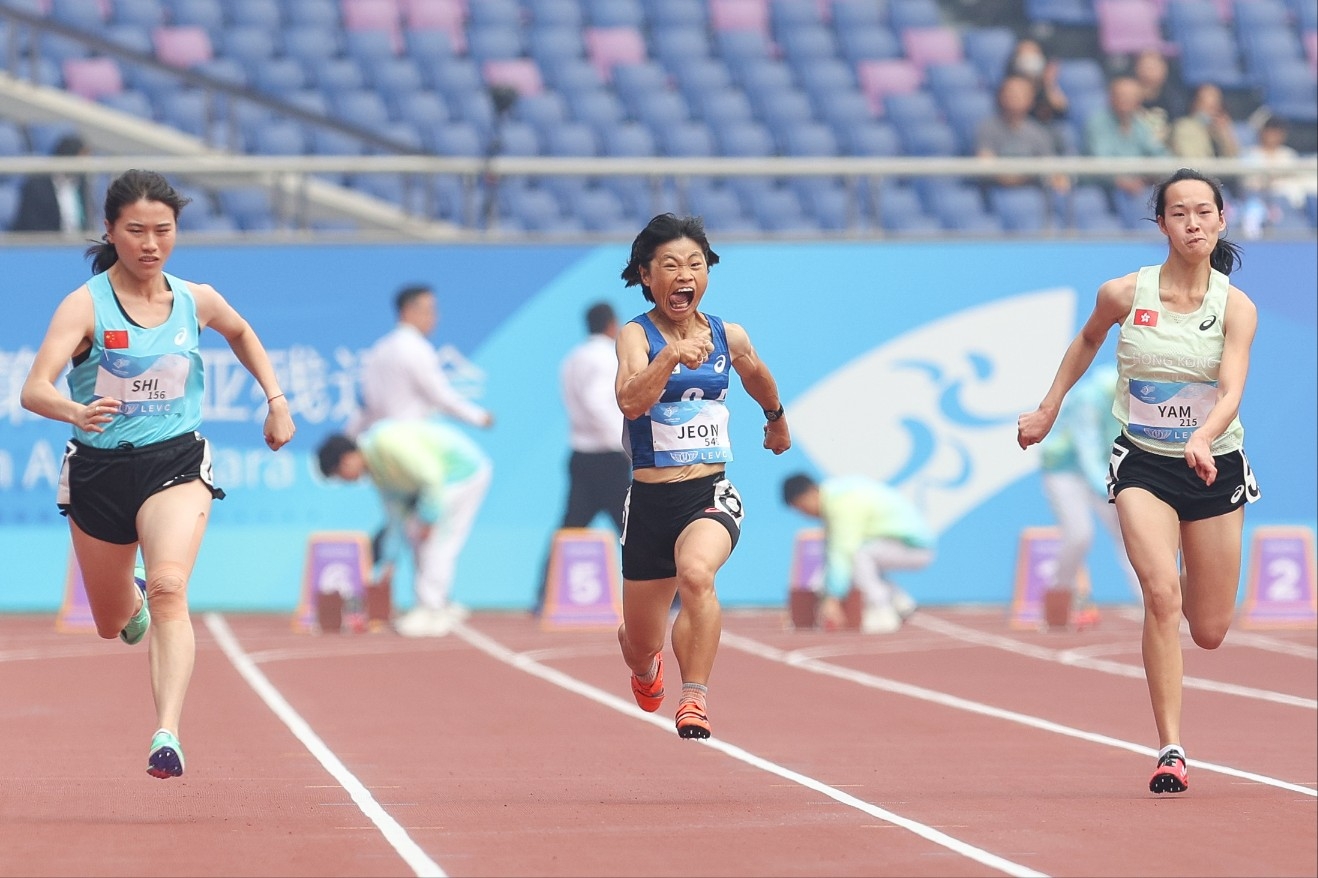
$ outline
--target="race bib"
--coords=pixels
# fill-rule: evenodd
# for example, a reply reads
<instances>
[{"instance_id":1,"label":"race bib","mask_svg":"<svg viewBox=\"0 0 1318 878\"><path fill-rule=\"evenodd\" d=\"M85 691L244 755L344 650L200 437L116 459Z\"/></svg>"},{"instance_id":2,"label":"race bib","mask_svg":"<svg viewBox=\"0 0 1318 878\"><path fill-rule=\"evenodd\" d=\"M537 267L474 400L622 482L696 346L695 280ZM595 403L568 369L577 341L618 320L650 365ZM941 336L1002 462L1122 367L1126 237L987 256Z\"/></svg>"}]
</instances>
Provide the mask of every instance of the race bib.
<instances>
[{"instance_id":1,"label":"race bib","mask_svg":"<svg viewBox=\"0 0 1318 878\"><path fill-rule=\"evenodd\" d=\"M104 349L98 371L94 392L100 397L109 397L122 401L119 415L131 417L168 415L180 411L191 364L186 356L172 353L153 357L133 357Z\"/></svg>"},{"instance_id":2,"label":"race bib","mask_svg":"<svg viewBox=\"0 0 1318 878\"><path fill-rule=\"evenodd\" d=\"M1197 428L1202 425L1216 404L1217 388L1215 383L1194 382L1186 383L1131 380L1130 385L1129 423L1128 430L1131 434L1162 442L1185 443Z\"/></svg>"},{"instance_id":3,"label":"race bib","mask_svg":"<svg viewBox=\"0 0 1318 878\"><path fill-rule=\"evenodd\" d=\"M698 463L724 463L733 460L728 431L729 411L723 403L715 400L694 399L671 402L659 402L650 411L654 465L658 467L688 465Z\"/></svg>"}]
</instances>

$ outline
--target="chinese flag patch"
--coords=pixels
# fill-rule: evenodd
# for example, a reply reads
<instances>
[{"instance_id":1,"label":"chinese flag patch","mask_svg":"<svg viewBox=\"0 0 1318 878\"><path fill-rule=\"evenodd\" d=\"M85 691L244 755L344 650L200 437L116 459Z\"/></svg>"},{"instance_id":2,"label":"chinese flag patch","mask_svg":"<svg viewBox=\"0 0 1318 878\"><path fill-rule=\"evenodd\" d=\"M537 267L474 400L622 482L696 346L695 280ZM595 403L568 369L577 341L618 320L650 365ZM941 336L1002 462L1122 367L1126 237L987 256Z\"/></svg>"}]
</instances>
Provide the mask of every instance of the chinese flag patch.
<instances>
[{"instance_id":1,"label":"chinese flag patch","mask_svg":"<svg viewBox=\"0 0 1318 878\"><path fill-rule=\"evenodd\" d=\"M107 349L126 349L129 345L128 332L125 330L105 330L103 340L103 347Z\"/></svg>"},{"instance_id":2,"label":"chinese flag patch","mask_svg":"<svg viewBox=\"0 0 1318 878\"><path fill-rule=\"evenodd\" d=\"M1136 309L1134 317L1134 325L1139 326L1146 326L1153 327L1158 325L1158 312L1154 310L1144 309Z\"/></svg>"}]
</instances>

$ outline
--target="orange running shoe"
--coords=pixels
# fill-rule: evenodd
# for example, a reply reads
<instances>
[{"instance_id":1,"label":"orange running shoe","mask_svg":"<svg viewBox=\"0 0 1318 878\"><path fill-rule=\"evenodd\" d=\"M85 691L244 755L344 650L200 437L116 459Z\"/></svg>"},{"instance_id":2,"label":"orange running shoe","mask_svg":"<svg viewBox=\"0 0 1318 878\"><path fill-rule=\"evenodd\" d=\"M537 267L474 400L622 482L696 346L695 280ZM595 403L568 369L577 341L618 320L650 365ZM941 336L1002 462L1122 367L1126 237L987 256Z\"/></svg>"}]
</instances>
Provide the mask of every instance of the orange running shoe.
<instances>
[{"instance_id":1,"label":"orange running shoe","mask_svg":"<svg viewBox=\"0 0 1318 878\"><path fill-rule=\"evenodd\" d=\"M1188 774L1185 759L1180 753L1173 751L1160 759L1156 769L1150 780L1150 791L1156 794L1167 793L1182 793L1188 788Z\"/></svg>"},{"instance_id":2,"label":"orange running shoe","mask_svg":"<svg viewBox=\"0 0 1318 878\"><path fill-rule=\"evenodd\" d=\"M662 653L657 658L657 666L655 678L650 684L643 684L634 673L631 677L631 688L635 699L639 707L646 712L655 712L661 705L665 695L664 686Z\"/></svg>"},{"instance_id":3,"label":"orange running shoe","mask_svg":"<svg viewBox=\"0 0 1318 878\"><path fill-rule=\"evenodd\" d=\"M712 733L709 721L704 709L695 702L687 700L680 703L675 719L677 731L680 737L691 739L708 739Z\"/></svg>"},{"instance_id":4,"label":"orange running shoe","mask_svg":"<svg viewBox=\"0 0 1318 878\"><path fill-rule=\"evenodd\" d=\"M1076 630L1081 631L1098 627L1101 620L1100 612L1096 606L1090 605L1077 611L1074 615L1073 623Z\"/></svg>"}]
</instances>

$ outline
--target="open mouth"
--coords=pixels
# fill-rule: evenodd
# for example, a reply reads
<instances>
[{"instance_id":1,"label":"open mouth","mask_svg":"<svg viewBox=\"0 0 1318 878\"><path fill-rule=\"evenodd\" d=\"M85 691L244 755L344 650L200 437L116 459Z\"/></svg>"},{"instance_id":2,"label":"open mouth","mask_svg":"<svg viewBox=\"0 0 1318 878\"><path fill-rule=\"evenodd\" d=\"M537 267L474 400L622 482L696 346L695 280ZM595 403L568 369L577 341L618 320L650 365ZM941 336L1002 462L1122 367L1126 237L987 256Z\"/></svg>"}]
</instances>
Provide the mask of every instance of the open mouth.
<instances>
[{"instance_id":1,"label":"open mouth","mask_svg":"<svg viewBox=\"0 0 1318 878\"><path fill-rule=\"evenodd\" d=\"M694 287L681 287L670 292L667 298L669 305L675 309L683 309L689 306L694 298Z\"/></svg>"}]
</instances>

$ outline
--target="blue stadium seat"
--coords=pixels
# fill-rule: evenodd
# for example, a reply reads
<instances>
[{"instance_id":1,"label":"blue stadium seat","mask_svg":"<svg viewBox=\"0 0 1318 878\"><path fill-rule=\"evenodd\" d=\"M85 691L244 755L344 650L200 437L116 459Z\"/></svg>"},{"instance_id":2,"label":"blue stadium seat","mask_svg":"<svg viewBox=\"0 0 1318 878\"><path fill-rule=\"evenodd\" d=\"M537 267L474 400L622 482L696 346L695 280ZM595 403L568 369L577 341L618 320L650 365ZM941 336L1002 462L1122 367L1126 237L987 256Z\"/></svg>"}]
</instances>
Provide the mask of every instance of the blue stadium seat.
<instances>
[{"instance_id":1,"label":"blue stadium seat","mask_svg":"<svg viewBox=\"0 0 1318 878\"><path fill-rule=\"evenodd\" d=\"M234 187L219 190L216 195L220 211L240 229L244 231L262 231L275 229L277 225L273 203L269 191L261 187Z\"/></svg>"},{"instance_id":2,"label":"blue stadium seat","mask_svg":"<svg viewBox=\"0 0 1318 878\"><path fill-rule=\"evenodd\" d=\"M963 61L942 64L932 64L925 69L926 84L929 91L941 105L946 105L946 101L951 95L962 92L983 90L985 81L981 76L978 70L971 61Z\"/></svg>"},{"instance_id":3,"label":"blue stadium seat","mask_svg":"<svg viewBox=\"0 0 1318 878\"><path fill-rule=\"evenodd\" d=\"M591 126L580 122L566 122L550 129L546 143L546 151L549 156L587 157L599 155L600 149L595 131Z\"/></svg>"},{"instance_id":4,"label":"blue stadium seat","mask_svg":"<svg viewBox=\"0 0 1318 878\"><path fill-rule=\"evenodd\" d=\"M384 100L378 92L364 88L331 91L326 94L333 115L342 121L370 129L378 129L384 127L390 120L389 110Z\"/></svg>"},{"instance_id":5,"label":"blue stadium seat","mask_svg":"<svg viewBox=\"0 0 1318 878\"><path fill-rule=\"evenodd\" d=\"M1080 231L1093 232L1118 232L1124 230L1121 221L1112 210L1106 193L1101 187L1091 184L1082 184L1074 187L1063 201L1064 216L1068 226Z\"/></svg>"},{"instance_id":6,"label":"blue stadium seat","mask_svg":"<svg viewBox=\"0 0 1318 878\"><path fill-rule=\"evenodd\" d=\"M651 28L652 33L662 31L674 27L683 27L694 26L706 30L708 23L708 13L706 0L644 0L643 5L646 18Z\"/></svg>"},{"instance_id":7,"label":"blue stadium seat","mask_svg":"<svg viewBox=\"0 0 1318 878\"><path fill-rule=\"evenodd\" d=\"M331 27L318 25L297 24L285 28L282 33L283 53L300 61L309 69L339 55L341 51L339 33Z\"/></svg>"},{"instance_id":8,"label":"blue stadium seat","mask_svg":"<svg viewBox=\"0 0 1318 878\"><path fill-rule=\"evenodd\" d=\"M876 213L883 229L898 233L931 233L941 230L941 225L936 219L925 214L917 194L907 186L888 185L883 186L875 193Z\"/></svg>"},{"instance_id":9,"label":"blue stadium seat","mask_svg":"<svg viewBox=\"0 0 1318 878\"><path fill-rule=\"evenodd\" d=\"M64 61L82 59L89 57L91 53L85 44L75 39L52 33L41 35L38 40L38 46L42 59L62 65Z\"/></svg>"},{"instance_id":10,"label":"blue stadium seat","mask_svg":"<svg viewBox=\"0 0 1318 878\"><path fill-rule=\"evenodd\" d=\"M1223 23L1216 0L1167 0L1163 18L1170 38L1178 43L1187 31L1207 26L1217 26Z\"/></svg>"},{"instance_id":11,"label":"blue stadium seat","mask_svg":"<svg viewBox=\"0 0 1318 878\"><path fill-rule=\"evenodd\" d=\"M531 31L528 40L531 57L542 67L567 59L582 59L586 57L586 50L581 32L577 27L556 26L538 26Z\"/></svg>"},{"instance_id":12,"label":"blue stadium seat","mask_svg":"<svg viewBox=\"0 0 1318 878\"><path fill-rule=\"evenodd\" d=\"M495 119L495 110L489 93L484 89L449 97L449 102L459 118L475 126L484 140L488 141L492 133Z\"/></svg>"},{"instance_id":13,"label":"blue stadium seat","mask_svg":"<svg viewBox=\"0 0 1318 878\"><path fill-rule=\"evenodd\" d=\"M958 143L956 133L949 124L940 120L924 120L895 125L905 154L918 157L953 156L958 154Z\"/></svg>"},{"instance_id":14,"label":"blue stadium seat","mask_svg":"<svg viewBox=\"0 0 1318 878\"><path fill-rule=\"evenodd\" d=\"M922 91L903 94L889 94L884 97L884 117L899 128L910 123L942 120L942 113L936 101L930 93Z\"/></svg>"},{"instance_id":15,"label":"blue stadium seat","mask_svg":"<svg viewBox=\"0 0 1318 878\"><path fill-rule=\"evenodd\" d=\"M366 82L378 91L388 100L395 96L422 90L426 87L425 79L419 66L408 56L382 58L373 62L367 62L362 65Z\"/></svg>"},{"instance_id":16,"label":"blue stadium seat","mask_svg":"<svg viewBox=\"0 0 1318 878\"><path fill-rule=\"evenodd\" d=\"M711 130L703 122L687 121L680 121L675 123L658 126L650 126L651 133L657 138L663 154L676 157L695 157L712 156L717 154L717 147Z\"/></svg>"},{"instance_id":17,"label":"blue stadium seat","mask_svg":"<svg viewBox=\"0 0 1318 878\"><path fill-rule=\"evenodd\" d=\"M534 95L525 95L519 98L510 113L511 118L528 123L542 135L554 126L562 123L569 118L570 112L566 101L563 96L555 92L549 91Z\"/></svg>"},{"instance_id":18,"label":"blue stadium seat","mask_svg":"<svg viewBox=\"0 0 1318 878\"><path fill-rule=\"evenodd\" d=\"M530 231L557 231L563 228L564 215L557 198L549 191L537 188L517 189L501 189L501 195L507 192L509 213L521 223L523 229Z\"/></svg>"},{"instance_id":19,"label":"blue stadium seat","mask_svg":"<svg viewBox=\"0 0 1318 878\"><path fill-rule=\"evenodd\" d=\"M649 41L651 54L669 69L677 73L682 66L696 59L705 59L716 55L707 32L702 28L687 23L663 28L652 32Z\"/></svg>"},{"instance_id":20,"label":"blue stadium seat","mask_svg":"<svg viewBox=\"0 0 1318 878\"><path fill-rule=\"evenodd\" d=\"M302 65L296 60L289 58L272 58L258 65L254 68L252 85L257 89L271 95L282 95L304 88L307 83Z\"/></svg>"},{"instance_id":21,"label":"blue stadium seat","mask_svg":"<svg viewBox=\"0 0 1318 878\"><path fill-rule=\"evenodd\" d=\"M814 115L812 103L804 91L793 88L785 89L757 90L749 92L749 100L759 117L763 121L774 131L784 130L792 126L813 121Z\"/></svg>"},{"instance_id":22,"label":"blue stadium seat","mask_svg":"<svg viewBox=\"0 0 1318 878\"><path fill-rule=\"evenodd\" d=\"M217 54L237 60L249 67L256 68L275 56L277 50L276 33L264 28L250 25L236 25L220 31L217 37L213 37L217 44Z\"/></svg>"},{"instance_id":23,"label":"blue stadium seat","mask_svg":"<svg viewBox=\"0 0 1318 878\"><path fill-rule=\"evenodd\" d=\"M833 59L819 61L812 64L793 67L793 74L802 87L816 103L816 108L821 107L828 98L839 93L853 93L859 91L854 69L844 61Z\"/></svg>"},{"instance_id":24,"label":"blue stadium seat","mask_svg":"<svg viewBox=\"0 0 1318 878\"><path fill-rule=\"evenodd\" d=\"M559 59L561 60L541 64L541 71L545 81L548 86L569 96L578 92L603 88L604 82L594 65L584 59Z\"/></svg>"},{"instance_id":25,"label":"blue stadium seat","mask_svg":"<svg viewBox=\"0 0 1318 878\"><path fill-rule=\"evenodd\" d=\"M627 102L634 118L647 124L653 130L675 125L690 119L691 115L686 102L678 91L659 91L634 93Z\"/></svg>"},{"instance_id":26,"label":"blue stadium seat","mask_svg":"<svg viewBox=\"0 0 1318 878\"><path fill-rule=\"evenodd\" d=\"M995 113L995 99L985 91L965 91L948 96L942 103L945 117L955 130L961 154L970 155L975 153L978 128L983 121Z\"/></svg>"},{"instance_id":27,"label":"blue stadium seat","mask_svg":"<svg viewBox=\"0 0 1318 878\"><path fill-rule=\"evenodd\" d=\"M516 0L480 0L480 2L472 2L467 4L468 19L470 28L479 28L488 26L511 27L516 28L522 25L522 11Z\"/></svg>"},{"instance_id":28,"label":"blue stadium seat","mask_svg":"<svg viewBox=\"0 0 1318 878\"><path fill-rule=\"evenodd\" d=\"M1241 36L1256 30L1274 27L1291 27L1291 14L1285 3L1275 0L1249 0L1249 2L1237 2L1233 4L1234 21L1237 32Z\"/></svg>"},{"instance_id":29,"label":"blue stadium seat","mask_svg":"<svg viewBox=\"0 0 1318 878\"><path fill-rule=\"evenodd\" d=\"M813 220L815 226L826 231L841 231L861 222L862 214L855 194L839 181L830 178L812 177L802 177L791 181L791 188L797 195L804 210Z\"/></svg>"},{"instance_id":30,"label":"blue stadium seat","mask_svg":"<svg viewBox=\"0 0 1318 878\"><path fill-rule=\"evenodd\" d=\"M889 0L888 17L891 27L899 32L909 28L936 27L944 23L936 0Z\"/></svg>"},{"instance_id":31,"label":"blue stadium seat","mask_svg":"<svg viewBox=\"0 0 1318 878\"><path fill-rule=\"evenodd\" d=\"M753 121L755 113L750 101L743 90L732 87L723 87L696 94L691 103L696 115L703 120L710 123L715 121L738 122Z\"/></svg>"},{"instance_id":32,"label":"blue stadium seat","mask_svg":"<svg viewBox=\"0 0 1318 878\"><path fill-rule=\"evenodd\" d=\"M290 91L281 95L280 99L295 107L314 114L325 117L330 117L330 105L328 100L322 92L309 88L303 88Z\"/></svg>"},{"instance_id":33,"label":"blue stadium seat","mask_svg":"<svg viewBox=\"0 0 1318 878\"><path fill-rule=\"evenodd\" d=\"M638 122L627 121L612 125L600 130L604 155L624 157L639 157L656 155L655 140L648 127Z\"/></svg>"},{"instance_id":34,"label":"blue stadium seat","mask_svg":"<svg viewBox=\"0 0 1318 878\"><path fill-rule=\"evenodd\" d=\"M1096 90L1105 91L1107 86L1107 78L1101 63L1093 58L1064 58L1059 60L1057 72L1057 84L1067 96L1080 92Z\"/></svg>"},{"instance_id":35,"label":"blue stadium seat","mask_svg":"<svg viewBox=\"0 0 1318 878\"><path fill-rule=\"evenodd\" d=\"M132 90L126 90L113 94L108 94L98 98L97 102L103 106L125 113L149 120L153 119L153 108L152 103L146 95L140 92Z\"/></svg>"},{"instance_id":36,"label":"blue stadium seat","mask_svg":"<svg viewBox=\"0 0 1318 878\"><path fill-rule=\"evenodd\" d=\"M1028 21L1055 25L1093 26L1097 23L1091 0L1025 0L1025 14Z\"/></svg>"},{"instance_id":37,"label":"blue stadium seat","mask_svg":"<svg viewBox=\"0 0 1318 878\"><path fill-rule=\"evenodd\" d=\"M750 93L784 90L794 87L795 83L791 68L787 64L774 60L757 59L747 61L738 66L729 66L734 80Z\"/></svg>"},{"instance_id":38,"label":"blue stadium seat","mask_svg":"<svg viewBox=\"0 0 1318 878\"><path fill-rule=\"evenodd\" d=\"M165 9L159 0L116 0L111 11L110 22L114 25L123 25L148 30L166 23Z\"/></svg>"},{"instance_id":39,"label":"blue stadium seat","mask_svg":"<svg viewBox=\"0 0 1318 878\"><path fill-rule=\"evenodd\" d=\"M614 191L598 187L589 187L580 190L572 195L568 201L568 207L572 214L578 218L587 231L607 233L615 233L633 231L634 224L626 214L624 203Z\"/></svg>"},{"instance_id":40,"label":"blue stadium seat","mask_svg":"<svg viewBox=\"0 0 1318 878\"><path fill-rule=\"evenodd\" d=\"M785 36L800 29L818 26L827 26L827 21L822 12L822 5L814 0L770 0L769 5L771 30L775 39L781 42Z\"/></svg>"},{"instance_id":41,"label":"blue stadium seat","mask_svg":"<svg viewBox=\"0 0 1318 878\"><path fill-rule=\"evenodd\" d=\"M860 27L882 25L886 26L888 22L886 11L886 4L865 0L833 0L830 10L833 25L839 34Z\"/></svg>"},{"instance_id":42,"label":"blue stadium seat","mask_svg":"<svg viewBox=\"0 0 1318 878\"><path fill-rule=\"evenodd\" d=\"M773 44L767 34L752 30L727 30L714 32L714 45L715 53L731 66L736 66L742 61L752 59L765 59L774 57Z\"/></svg>"},{"instance_id":43,"label":"blue stadium seat","mask_svg":"<svg viewBox=\"0 0 1318 878\"><path fill-rule=\"evenodd\" d=\"M605 131L610 127L621 123L626 119L627 111L620 99L612 92L601 87L588 91L581 91L568 95L567 104L571 115L575 120L592 125L598 131Z\"/></svg>"},{"instance_id":44,"label":"blue stadium seat","mask_svg":"<svg viewBox=\"0 0 1318 878\"><path fill-rule=\"evenodd\" d=\"M1224 88L1242 87L1246 81L1240 66L1238 43L1230 30L1223 25L1196 28L1184 33L1179 40L1182 79L1187 86L1193 87L1203 83L1212 83Z\"/></svg>"},{"instance_id":45,"label":"blue stadium seat","mask_svg":"<svg viewBox=\"0 0 1318 878\"><path fill-rule=\"evenodd\" d=\"M400 53L402 39L396 40L393 34L384 30L347 30L342 33L343 54L357 60L365 66L382 60L397 57Z\"/></svg>"},{"instance_id":46,"label":"blue stadium seat","mask_svg":"<svg viewBox=\"0 0 1318 878\"><path fill-rule=\"evenodd\" d=\"M289 2L280 4L288 23L294 25L311 25L323 28L337 28L341 26L339 0L296 0L296 2Z\"/></svg>"},{"instance_id":47,"label":"blue stadium seat","mask_svg":"<svg viewBox=\"0 0 1318 878\"><path fill-rule=\"evenodd\" d=\"M445 123L451 119L451 112L446 102L434 91L417 91L396 95L385 102L389 105L391 118L411 120L419 125L432 125Z\"/></svg>"},{"instance_id":48,"label":"blue stadium seat","mask_svg":"<svg viewBox=\"0 0 1318 878\"><path fill-rule=\"evenodd\" d=\"M218 0L171 0L169 20L173 26L192 25L204 28L209 32L216 33L224 28L225 20L222 3Z\"/></svg>"},{"instance_id":49,"label":"blue stadium seat","mask_svg":"<svg viewBox=\"0 0 1318 878\"><path fill-rule=\"evenodd\" d=\"M428 66L422 64L423 73L427 75L427 82L452 102L459 97L484 89L484 83L478 68L468 58L453 58Z\"/></svg>"},{"instance_id":50,"label":"blue stadium seat","mask_svg":"<svg viewBox=\"0 0 1318 878\"><path fill-rule=\"evenodd\" d=\"M497 152L502 155L526 157L539 155L542 151L542 142L536 127L527 122L509 118L503 122L498 131L499 144Z\"/></svg>"},{"instance_id":51,"label":"blue stadium seat","mask_svg":"<svg viewBox=\"0 0 1318 878\"><path fill-rule=\"evenodd\" d=\"M752 121L734 121L714 120L708 124L714 135L720 155L732 157L761 157L775 155L775 141L769 129L762 124Z\"/></svg>"},{"instance_id":52,"label":"blue stadium seat","mask_svg":"<svg viewBox=\"0 0 1318 878\"><path fill-rule=\"evenodd\" d=\"M311 153L322 155L340 155L347 156L364 154L368 151L361 139L334 129L318 126L311 128L308 146Z\"/></svg>"},{"instance_id":53,"label":"blue stadium seat","mask_svg":"<svg viewBox=\"0 0 1318 878\"><path fill-rule=\"evenodd\" d=\"M889 122L872 121L852 126L841 132L841 145L846 155L893 157L902 155L902 144L895 127Z\"/></svg>"},{"instance_id":54,"label":"blue stadium seat","mask_svg":"<svg viewBox=\"0 0 1318 878\"><path fill-rule=\"evenodd\" d=\"M631 27L640 28L644 26L645 20L644 8L638 0L584 0L583 5L586 20L590 26L601 27Z\"/></svg>"},{"instance_id":55,"label":"blue stadium seat","mask_svg":"<svg viewBox=\"0 0 1318 878\"><path fill-rule=\"evenodd\" d=\"M403 31L403 48L405 53L420 65L433 64L453 58L457 53L450 33L442 28L427 29L411 28Z\"/></svg>"},{"instance_id":56,"label":"blue stadium seat","mask_svg":"<svg viewBox=\"0 0 1318 878\"><path fill-rule=\"evenodd\" d=\"M1016 43L1016 36L1010 28L1003 26L968 28L963 34L963 47L967 60L974 64L987 86L996 89L1004 73L1007 63Z\"/></svg>"},{"instance_id":57,"label":"blue stadium seat","mask_svg":"<svg viewBox=\"0 0 1318 878\"><path fill-rule=\"evenodd\" d=\"M171 126L191 135L205 139L208 135L210 126L209 109L209 100L205 92L198 89L183 89L162 93L154 99L156 117L159 122Z\"/></svg>"},{"instance_id":58,"label":"blue stadium seat","mask_svg":"<svg viewBox=\"0 0 1318 878\"><path fill-rule=\"evenodd\" d=\"M124 49L149 55L153 53L153 46L150 35L150 29L141 25L133 24L115 24L105 28L102 34L105 39ZM0 30L0 40L4 36L2 28Z\"/></svg>"},{"instance_id":59,"label":"blue stadium seat","mask_svg":"<svg viewBox=\"0 0 1318 878\"><path fill-rule=\"evenodd\" d=\"M693 178L688 184L686 195L687 207L692 214L703 218L707 229L712 231L716 229L723 230L743 222L743 207L739 198L734 192L718 182L707 178Z\"/></svg>"},{"instance_id":60,"label":"blue stadium seat","mask_svg":"<svg viewBox=\"0 0 1318 878\"><path fill-rule=\"evenodd\" d=\"M1047 201L1042 190L1034 186L1008 187L994 186L989 189L989 201L994 212L1000 220L1005 231L1015 233L1037 233L1043 231L1048 225L1048 214Z\"/></svg>"},{"instance_id":61,"label":"blue stadium seat","mask_svg":"<svg viewBox=\"0 0 1318 878\"><path fill-rule=\"evenodd\" d=\"M1318 80L1305 62L1276 63L1264 72L1264 97L1269 108L1278 115L1291 121L1311 123L1318 120Z\"/></svg>"},{"instance_id":62,"label":"blue stadium seat","mask_svg":"<svg viewBox=\"0 0 1318 878\"><path fill-rule=\"evenodd\" d=\"M838 140L829 124L814 122L807 122L790 126L783 131L780 143L782 152L787 155L796 156L831 157L839 154Z\"/></svg>"},{"instance_id":63,"label":"blue stadium seat","mask_svg":"<svg viewBox=\"0 0 1318 878\"><path fill-rule=\"evenodd\" d=\"M630 106L645 100L651 95L664 92L668 87L669 75L663 66L656 62L644 62L637 64L620 64L613 68L613 86L619 97Z\"/></svg>"},{"instance_id":64,"label":"blue stadium seat","mask_svg":"<svg viewBox=\"0 0 1318 878\"><path fill-rule=\"evenodd\" d=\"M700 94L732 85L733 81L730 72L720 59L707 58L689 60L671 69L671 74L679 89L690 103Z\"/></svg>"},{"instance_id":65,"label":"blue stadium seat","mask_svg":"<svg viewBox=\"0 0 1318 878\"><path fill-rule=\"evenodd\" d=\"M750 200L750 212L760 229L775 233L803 232L816 230L816 226L812 219L806 214L796 193L789 189L780 188L763 190L754 194Z\"/></svg>"},{"instance_id":66,"label":"blue stadium seat","mask_svg":"<svg viewBox=\"0 0 1318 878\"><path fill-rule=\"evenodd\" d=\"M429 135L426 139L427 146L439 155L471 157L484 156L486 145L477 127L469 123L460 121L447 121L425 131Z\"/></svg>"},{"instance_id":67,"label":"blue stadium seat","mask_svg":"<svg viewBox=\"0 0 1318 878\"><path fill-rule=\"evenodd\" d=\"M518 58L524 54L525 46L520 31L514 28L500 26L470 27L467 34L469 56L478 64L486 60Z\"/></svg>"},{"instance_id":68,"label":"blue stadium seat","mask_svg":"<svg viewBox=\"0 0 1318 878\"><path fill-rule=\"evenodd\" d=\"M903 56L903 51L899 38L891 29L878 25L860 25L837 33L837 44L841 59L853 65L863 60L899 58Z\"/></svg>"},{"instance_id":69,"label":"blue stadium seat","mask_svg":"<svg viewBox=\"0 0 1318 878\"><path fill-rule=\"evenodd\" d=\"M25 132L19 124L5 119L0 119L0 157L7 156L25 156L30 153Z\"/></svg>"},{"instance_id":70,"label":"blue stadium seat","mask_svg":"<svg viewBox=\"0 0 1318 878\"><path fill-rule=\"evenodd\" d=\"M361 66L354 58L333 58L317 64L303 64L303 69L307 76L307 82L326 93L365 88L367 84L364 71Z\"/></svg>"},{"instance_id":71,"label":"blue stadium seat","mask_svg":"<svg viewBox=\"0 0 1318 878\"><path fill-rule=\"evenodd\" d=\"M579 31L586 24L580 3L575 0L531 0L526 4L530 17L531 23L537 31L547 27L564 27Z\"/></svg>"},{"instance_id":72,"label":"blue stadium seat","mask_svg":"<svg viewBox=\"0 0 1318 878\"><path fill-rule=\"evenodd\" d=\"M300 155L306 153L307 143L306 135L301 124L297 122L281 120L270 120L245 131L245 148L248 153L267 155Z\"/></svg>"},{"instance_id":73,"label":"blue stadium seat","mask_svg":"<svg viewBox=\"0 0 1318 878\"><path fill-rule=\"evenodd\" d=\"M248 25L266 28L272 32L277 32L283 25L281 9L283 4L269 2L269 0L228 0L224 5L228 23L235 25ZM123 4L126 0L115 0L117 7ZM143 2L143 0L134 0L134 2Z\"/></svg>"}]
</instances>

